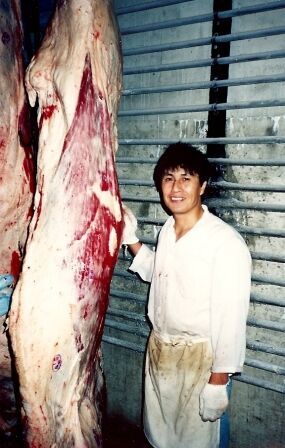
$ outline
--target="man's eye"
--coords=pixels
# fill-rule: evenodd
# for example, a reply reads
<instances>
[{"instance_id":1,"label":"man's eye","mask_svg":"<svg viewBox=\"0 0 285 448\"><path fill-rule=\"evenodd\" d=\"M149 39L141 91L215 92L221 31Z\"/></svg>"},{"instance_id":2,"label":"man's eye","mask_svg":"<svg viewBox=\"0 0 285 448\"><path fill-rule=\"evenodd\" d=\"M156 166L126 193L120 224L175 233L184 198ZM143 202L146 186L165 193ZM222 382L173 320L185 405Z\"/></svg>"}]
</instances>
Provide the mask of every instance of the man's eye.
<instances>
[{"instance_id":1,"label":"man's eye","mask_svg":"<svg viewBox=\"0 0 285 448\"><path fill-rule=\"evenodd\" d=\"M170 177L164 177L163 180L165 182L169 182L173 179Z\"/></svg>"},{"instance_id":2,"label":"man's eye","mask_svg":"<svg viewBox=\"0 0 285 448\"><path fill-rule=\"evenodd\" d=\"M184 179L182 180L186 181L190 181L191 179L191 178L186 176L182 178Z\"/></svg>"}]
</instances>

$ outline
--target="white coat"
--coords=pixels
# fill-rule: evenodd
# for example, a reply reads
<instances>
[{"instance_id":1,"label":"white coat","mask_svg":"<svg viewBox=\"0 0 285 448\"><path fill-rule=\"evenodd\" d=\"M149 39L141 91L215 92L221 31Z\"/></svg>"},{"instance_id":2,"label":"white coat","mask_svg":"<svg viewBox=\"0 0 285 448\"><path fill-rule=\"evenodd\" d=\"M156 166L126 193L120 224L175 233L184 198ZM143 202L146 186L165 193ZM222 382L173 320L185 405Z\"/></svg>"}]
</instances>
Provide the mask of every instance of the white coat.
<instances>
[{"instance_id":1,"label":"white coat","mask_svg":"<svg viewBox=\"0 0 285 448\"><path fill-rule=\"evenodd\" d=\"M230 226L209 212L206 206L202 206L205 212L192 229L176 241L173 217L169 217L160 232L156 253L143 244L129 269L138 273L142 279L151 282L148 309L148 315L153 327L153 332L148 347L146 364L145 429L147 437L156 448L215 448L218 443L209 437L209 431L218 435L218 422L197 424L197 431L193 431L191 421L197 419L199 404L199 393L209 378L211 372L220 372L233 373L242 371L245 354L246 320L248 311L250 291L251 259L247 246L241 236ZM191 348L198 343L202 351L206 343L207 357L197 367L202 373L200 379L195 376L195 381L184 375L193 375L193 369L188 366L183 374L185 378L185 385L174 373L177 353L169 353L169 347L179 347L183 344ZM157 387L157 379L161 376L166 355L168 349L167 363L173 371L164 385L162 396ZM180 399L174 401L174 396L181 397L189 393L189 385L192 380L196 382L194 402L185 409ZM157 340L165 344L163 358L158 360L156 352L155 362L150 352L150 345L157 347ZM178 421L183 409L187 413L183 426L176 435L173 424L170 431L170 420ZM169 407L169 396L173 404L170 418L165 420L165 406ZM157 350L162 353L162 346ZM152 364L158 362L157 368Z\"/></svg>"}]
</instances>

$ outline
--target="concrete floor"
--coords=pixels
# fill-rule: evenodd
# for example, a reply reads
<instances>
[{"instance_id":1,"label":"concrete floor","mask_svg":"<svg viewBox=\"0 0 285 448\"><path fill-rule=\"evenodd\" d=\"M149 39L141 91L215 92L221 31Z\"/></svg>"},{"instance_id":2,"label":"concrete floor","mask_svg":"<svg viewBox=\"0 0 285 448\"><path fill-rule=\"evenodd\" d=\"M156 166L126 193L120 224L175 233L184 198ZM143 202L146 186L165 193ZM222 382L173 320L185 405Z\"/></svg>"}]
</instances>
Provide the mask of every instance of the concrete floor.
<instances>
[{"instance_id":1,"label":"concrete floor","mask_svg":"<svg viewBox=\"0 0 285 448\"><path fill-rule=\"evenodd\" d=\"M129 424L118 419L114 419L107 421L104 427L103 448L151 448L151 445L149 445L144 436L142 430L138 427ZM0 434L0 448L23 448L23 441L20 436L16 434L6 435Z\"/></svg>"}]
</instances>

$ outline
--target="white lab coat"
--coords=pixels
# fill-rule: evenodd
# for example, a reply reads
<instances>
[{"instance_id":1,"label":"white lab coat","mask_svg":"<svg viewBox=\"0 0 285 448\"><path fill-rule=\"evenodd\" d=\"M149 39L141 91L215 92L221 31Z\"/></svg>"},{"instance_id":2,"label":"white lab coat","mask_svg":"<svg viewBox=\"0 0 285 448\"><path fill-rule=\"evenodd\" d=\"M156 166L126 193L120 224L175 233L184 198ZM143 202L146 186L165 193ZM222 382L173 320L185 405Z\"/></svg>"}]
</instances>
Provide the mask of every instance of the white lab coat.
<instances>
[{"instance_id":1,"label":"white lab coat","mask_svg":"<svg viewBox=\"0 0 285 448\"><path fill-rule=\"evenodd\" d=\"M136 272L146 281L151 281L148 309L148 315L153 327L153 332L147 352L145 389L146 388L144 421L146 435L155 448L216 448L218 441L210 438L209 431L218 436L218 423L200 422L197 431L188 430L193 427L191 422L197 418L200 392L212 372L225 372L229 373L242 372L245 354L246 319L248 311L250 290L251 260L247 246L241 236L230 226L209 212L206 206L203 206L204 212L201 218L190 231L176 241L173 217L169 217L160 232L156 253L143 244L129 269ZM194 402L186 409L179 398L174 400L175 396L181 397L189 393L189 380L186 376L193 367L187 367L181 378L177 375L170 374L165 384L162 395L157 388L157 380L161 373L165 359L175 372L176 355L170 347L180 347L183 343L191 347L198 344L201 350L208 343L207 354L211 359L210 363L202 360L197 370L202 371L202 382L195 376L196 384ZM165 345L163 354L162 346L158 349L160 360L155 356L158 363L157 368L149 349L155 339ZM178 435L170 424L170 419L177 421L182 412L187 414ZM165 409L169 407L169 395L173 404L170 417L165 419ZM185 376L185 388L181 379Z\"/></svg>"}]
</instances>

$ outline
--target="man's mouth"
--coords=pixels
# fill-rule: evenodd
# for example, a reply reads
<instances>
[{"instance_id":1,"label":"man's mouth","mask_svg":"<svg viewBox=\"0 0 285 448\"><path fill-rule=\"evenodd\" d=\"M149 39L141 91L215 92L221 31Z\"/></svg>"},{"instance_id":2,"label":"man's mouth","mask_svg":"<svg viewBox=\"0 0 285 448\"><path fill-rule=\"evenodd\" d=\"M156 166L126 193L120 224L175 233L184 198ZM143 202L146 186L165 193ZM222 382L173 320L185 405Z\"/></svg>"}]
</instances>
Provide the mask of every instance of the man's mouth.
<instances>
[{"instance_id":1,"label":"man's mouth","mask_svg":"<svg viewBox=\"0 0 285 448\"><path fill-rule=\"evenodd\" d=\"M180 197L170 197L171 201L174 202L179 202L183 201L184 198Z\"/></svg>"}]
</instances>

